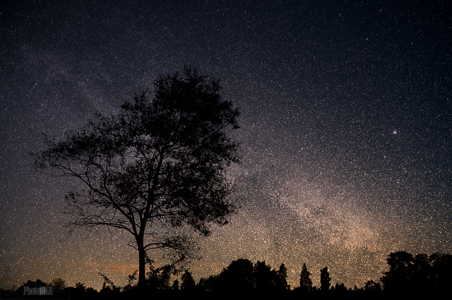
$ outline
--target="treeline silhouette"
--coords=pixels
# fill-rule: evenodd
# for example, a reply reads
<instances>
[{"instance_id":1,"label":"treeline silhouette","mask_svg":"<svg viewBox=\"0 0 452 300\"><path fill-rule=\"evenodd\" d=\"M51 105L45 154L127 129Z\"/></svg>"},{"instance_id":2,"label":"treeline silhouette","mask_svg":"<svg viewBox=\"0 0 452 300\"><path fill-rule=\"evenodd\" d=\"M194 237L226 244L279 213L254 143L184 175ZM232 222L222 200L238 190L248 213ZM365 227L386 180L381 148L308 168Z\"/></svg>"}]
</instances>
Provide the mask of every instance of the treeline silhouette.
<instances>
[{"instance_id":1,"label":"treeline silhouette","mask_svg":"<svg viewBox=\"0 0 452 300\"><path fill-rule=\"evenodd\" d=\"M273 269L264 261L258 261L254 263L247 259L239 259L232 262L218 274L205 278L201 278L197 284L190 271L177 269L175 265L168 265L157 268L149 259L146 277L146 287L140 287L136 286L137 276L137 271L128 276L128 282L126 286L120 287L103 274L99 273L104 281L102 288L98 291L79 282L73 287L67 287L64 280L56 278L49 283L38 280L25 283L17 289L1 290L1 299L23 298L36 299L36 296L24 295L24 288L31 286L35 287L52 286L55 293L51 296L40 296L41 298L68 299L137 299L153 297L161 297L167 299L176 299L195 296L199 299L224 298L276 297L290 299L341 298L349 299L366 297L367 298L396 297L418 295L450 295L450 289L448 285L452 282L452 254L435 253L429 256L425 254L414 255L403 251L391 253L387 259L389 269L378 281L370 280L361 288L347 288L343 283L331 285L332 280L327 267L320 269L320 287L313 286L311 274L304 263L299 276L299 286L292 288L287 284L287 270L284 264L280 265L278 269ZM175 276L180 279L172 280Z\"/></svg>"}]
</instances>

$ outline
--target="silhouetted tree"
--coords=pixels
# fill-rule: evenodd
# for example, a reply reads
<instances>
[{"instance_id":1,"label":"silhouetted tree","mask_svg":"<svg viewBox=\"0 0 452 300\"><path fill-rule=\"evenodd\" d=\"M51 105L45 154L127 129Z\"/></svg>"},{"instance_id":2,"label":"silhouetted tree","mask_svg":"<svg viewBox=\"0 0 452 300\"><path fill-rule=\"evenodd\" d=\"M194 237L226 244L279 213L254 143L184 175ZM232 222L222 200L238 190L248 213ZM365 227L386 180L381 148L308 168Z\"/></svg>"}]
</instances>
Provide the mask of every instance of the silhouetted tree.
<instances>
[{"instance_id":1,"label":"silhouetted tree","mask_svg":"<svg viewBox=\"0 0 452 300\"><path fill-rule=\"evenodd\" d=\"M105 290L115 291L119 291L120 288L116 286L112 280L105 275L99 272L98 273L103 279L104 280L103 285L101 291L107 291Z\"/></svg>"},{"instance_id":2,"label":"silhouetted tree","mask_svg":"<svg viewBox=\"0 0 452 300\"><path fill-rule=\"evenodd\" d=\"M287 283L287 268L286 268L284 263L283 262L280 266L278 271L277 272L276 288L283 290L287 290L290 288L288 284Z\"/></svg>"},{"instance_id":3,"label":"silhouetted tree","mask_svg":"<svg viewBox=\"0 0 452 300\"><path fill-rule=\"evenodd\" d=\"M433 288L438 291L442 292L449 289L449 286L452 281L452 255L448 254L434 253L429 258L431 266L432 279L433 283Z\"/></svg>"},{"instance_id":4,"label":"silhouetted tree","mask_svg":"<svg viewBox=\"0 0 452 300\"><path fill-rule=\"evenodd\" d=\"M39 287L48 286L48 284L39 279L38 279L35 281L29 280L18 287L14 294L16 294L22 296L24 295L24 288L25 286L30 287Z\"/></svg>"},{"instance_id":5,"label":"silhouetted tree","mask_svg":"<svg viewBox=\"0 0 452 300\"><path fill-rule=\"evenodd\" d=\"M348 291L344 284L342 282L341 284L337 283L336 284L333 289L336 294L338 293L342 294L347 292Z\"/></svg>"},{"instance_id":6,"label":"silhouetted tree","mask_svg":"<svg viewBox=\"0 0 452 300\"><path fill-rule=\"evenodd\" d=\"M186 67L183 77L179 74L159 76L154 83L153 97L148 89L136 95L133 103L126 102L118 114L107 117L99 114L78 131L67 133L62 140L45 140L47 149L34 154L36 168L53 170L57 175L76 179L80 185L66 195L66 213L73 217L67 224L73 228L83 227L90 229L101 226L123 230L134 236L131 245L138 251L139 265L138 285L145 285L145 262L146 252L153 249L168 250L180 258L193 253L194 245L190 236L177 229L184 225L203 235L208 235L211 224L226 225L228 215L235 212L235 207L229 199L230 187L226 179L225 168L232 163L238 162L237 144L227 137L228 128L237 129L238 110L231 103L221 98L219 81L210 79Z\"/></svg>"},{"instance_id":7,"label":"silhouetted tree","mask_svg":"<svg viewBox=\"0 0 452 300\"><path fill-rule=\"evenodd\" d=\"M321 269L320 284L321 282L321 291L324 292L328 291L330 287L331 279L329 274L328 269L326 266L325 268Z\"/></svg>"},{"instance_id":8,"label":"silhouetted tree","mask_svg":"<svg viewBox=\"0 0 452 300\"><path fill-rule=\"evenodd\" d=\"M312 290L312 281L310 278L311 273L307 270L306 264L304 263L302 267L302 270L300 276L300 291L304 293L309 292Z\"/></svg>"},{"instance_id":9,"label":"silhouetted tree","mask_svg":"<svg viewBox=\"0 0 452 300\"><path fill-rule=\"evenodd\" d=\"M222 287L221 286L221 282L220 275L212 275L207 278L201 278L197 286L200 288L198 289L202 291L211 292L220 291Z\"/></svg>"},{"instance_id":10,"label":"silhouetted tree","mask_svg":"<svg viewBox=\"0 0 452 300\"><path fill-rule=\"evenodd\" d=\"M170 289L170 280L172 275L177 275L178 271L174 264L170 264L159 267L154 267L153 261L148 259L149 268L147 273L147 284L150 288L155 289Z\"/></svg>"},{"instance_id":11,"label":"silhouetted tree","mask_svg":"<svg viewBox=\"0 0 452 300\"><path fill-rule=\"evenodd\" d=\"M430 261L427 254L419 254L414 257L414 261L412 267L410 271L410 279L409 277L411 289L417 292L426 292L432 288L433 278L431 271Z\"/></svg>"},{"instance_id":12,"label":"silhouetted tree","mask_svg":"<svg viewBox=\"0 0 452 300\"><path fill-rule=\"evenodd\" d=\"M56 289L63 290L66 288L66 284L64 280L60 278L56 278L52 279L52 280L50 284L51 285Z\"/></svg>"},{"instance_id":13,"label":"silhouetted tree","mask_svg":"<svg viewBox=\"0 0 452 300\"><path fill-rule=\"evenodd\" d=\"M181 289L186 291L191 290L195 287L195 281L190 271L186 270L182 276L181 278L182 280Z\"/></svg>"},{"instance_id":14,"label":"silhouetted tree","mask_svg":"<svg viewBox=\"0 0 452 300\"><path fill-rule=\"evenodd\" d=\"M409 291L413 272L414 258L412 254L402 251L392 253L388 256L387 261L390 268L388 272L385 272L381 280L384 285L384 289L391 292L398 291Z\"/></svg>"},{"instance_id":15,"label":"silhouetted tree","mask_svg":"<svg viewBox=\"0 0 452 300\"><path fill-rule=\"evenodd\" d=\"M35 286L47 286L49 285L45 282L39 279L35 280L37 281L28 280L25 284L24 282L23 287L24 285Z\"/></svg>"},{"instance_id":16,"label":"silhouetted tree","mask_svg":"<svg viewBox=\"0 0 452 300\"><path fill-rule=\"evenodd\" d=\"M132 274L128 275L127 284L123 289L126 290L128 290L132 288L133 286L134 281L138 280L137 279L137 276L138 270L135 270Z\"/></svg>"},{"instance_id":17,"label":"silhouetted tree","mask_svg":"<svg viewBox=\"0 0 452 300\"><path fill-rule=\"evenodd\" d=\"M71 297L74 297L74 299L81 299L85 294L87 290L87 289L84 283L78 282L75 285L74 289L70 293ZM85 298L86 300L86 297Z\"/></svg>"},{"instance_id":18,"label":"silhouetted tree","mask_svg":"<svg viewBox=\"0 0 452 300\"><path fill-rule=\"evenodd\" d=\"M265 261L257 261L254 266L253 274L255 285L254 287L260 290L266 290L270 289L274 287L274 282L272 282L272 279L274 279L276 274L272 274L272 271L270 266L265 263Z\"/></svg>"},{"instance_id":19,"label":"silhouetted tree","mask_svg":"<svg viewBox=\"0 0 452 300\"><path fill-rule=\"evenodd\" d=\"M179 282L176 278L173 283L172 289L174 290L178 290L180 289Z\"/></svg>"},{"instance_id":20,"label":"silhouetted tree","mask_svg":"<svg viewBox=\"0 0 452 300\"><path fill-rule=\"evenodd\" d=\"M449 290L449 285L452 280L452 256L448 254L435 253L429 256L421 253L414 256L412 254L402 251L392 253L388 256L387 260L389 267L389 271L385 272L381 280L383 282L385 291L403 293L413 293L413 294L437 292L439 295L441 291Z\"/></svg>"},{"instance_id":21,"label":"silhouetted tree","mask_svg":"<svg viewBox=\"0 0 452 300\"><path fill-rule=\"evenodd\" d=\"M219 276L220 278L219 283L222 291L238 291L242 292L254 290L255 286L255 281L254 266L252 262L247 259L239 259L232 262L229 266L222 270Z\"/></svg>"},{"instance_id":22,"label":"silhouetted tree","mask_svg":"<svg viewBox=\"0 0 452 300\"><path fill-rule=\"evenodd\" d=\"M78 282L75 285L75 291L79 292L77 293L82 293L86 291L86 287L84 283Z\"/></svg>"},{"instance_id":23,"label":"silhouetted tree","mask_svg":"<svg viewBox=\"0 0 452 300\"><path fill-rule=\"evenodd\" d=\"M370 280L366 282L364 289L367 292L380 292L381 290L381 284L377 282L372 281L374 280Z\"/></svg>"}]
</instances>

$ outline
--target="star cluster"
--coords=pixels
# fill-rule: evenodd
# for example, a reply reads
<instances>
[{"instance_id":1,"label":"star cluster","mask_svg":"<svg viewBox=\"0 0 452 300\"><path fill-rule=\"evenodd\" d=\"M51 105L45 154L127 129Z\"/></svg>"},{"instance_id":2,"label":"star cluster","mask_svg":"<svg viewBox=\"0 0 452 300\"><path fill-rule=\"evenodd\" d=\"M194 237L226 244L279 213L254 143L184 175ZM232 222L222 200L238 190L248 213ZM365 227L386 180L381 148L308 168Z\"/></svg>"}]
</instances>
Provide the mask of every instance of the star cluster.
<instances>
[{"instance_id":1,"label":"star cluster","mask_svg":"<svg viewBox=\"0 0 452 300\"><path fill-rule=\"evenodd\" d=\"M137 267L137 254L125 244L131 238L124 234L100 230L90 234L81 231L67 237L60 212L65 191L72 183L34 172L28 152L43 149L42 133L59 137L66 131L76 129L97 111L107 114L116 112L122 103L132 99L134 93L150 86L157 75L180 71L185 64L198 68L199 72L221 79L223 96L239 106L241 129L232 134L241 144L242 163L231 167L229 175L240 210L225 227L214 228L211 236L199 240L203 258L190 264L196 279L218 273L234 259L266 260L274 268L285 262L291 286L297 287L302 264L306 263L315 285L319 284L320 269L328 265L334 283L363 286L368 279L378 280L386 267L386 257L391 251L403 250L415 253L450 252L452 227L452 109L451 92L452 6L446 1L290 1L80 1L7 1L0 6L0 286L6 288L39 278L45 281L61 276L70 286L79 281L98 289L101 284L100 271L121 285Z\"/></svg>"}]
</instances>

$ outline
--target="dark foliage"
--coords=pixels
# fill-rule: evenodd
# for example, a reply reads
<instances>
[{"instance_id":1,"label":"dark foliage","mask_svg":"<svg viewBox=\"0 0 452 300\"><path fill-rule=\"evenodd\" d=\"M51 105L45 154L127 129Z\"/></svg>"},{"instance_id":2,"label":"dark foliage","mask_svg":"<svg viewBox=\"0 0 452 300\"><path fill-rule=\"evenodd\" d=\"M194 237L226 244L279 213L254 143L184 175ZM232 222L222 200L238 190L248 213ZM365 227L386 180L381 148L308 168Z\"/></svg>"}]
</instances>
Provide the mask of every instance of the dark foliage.
<instances>
[{"instance_id":1,"label":"dark foliage","mask_svg":"<svg viewBox=\"0 0 452 300\"><path fill-rule=\"evenodd\" d=\"M186 270L182 276L181 277L182 280L181 289L185 291L189 291L194 290L195 286L195 281L190 271Z\"/></svg>"},{"instance_id":2,"label":"dark foliage","mask_svg":"<svg viewBox=\"0 0 452 300\"><path fill-rule=\"evenodd\" d=\"M177 275L179 271L174 264L170 264L159 267L155 267L152 261L148 259L149 268L147 274L146 281L146 285L149 289L154 290L159 290L170 289L170 280L173 275Z\"/></svg>"},{"instance_id":3,"label":"dark foliage","mask_svg":"<svg viewBox=\"0 0 452 300\"><path fill-rule=\"evenodd\" d=\"M384 291L392 293L429 293L433 291L440 292L444 292L448 289L447 284L452 282L452 255L436 253L429 256L425 254L419 254L415 256L403 251L390 254L387 259L388 264L390 268L388 272L385 272L381 280L384 286Z\"/></svg>"},{"instance_id":4,"label":"dark foliage","mask_svg":"<svg viewBox=\"0 0 452 300\"><path fill-rule=\"evenodd\" d=\"M331 283L331 279L327 267L326 267L321 270L320 281L321 286L320 288L322 292L326 292L329 291Z\"/></svg>"},{"instance_id":5,"label":"dark foliage","mask_svg":"<svg viewBox=\"0 0 452 300\"><path fill-rule=\"evenodd\" d=\"M379 282L375 282L372 280L370 280L366 282L364 289L366 292L377 293L381 292L382 288L381 289L381 284Z\"/></svg>"},{"instance_id":6,"label":"dark foliage","mask_svg":"<svg viewBox=\"0 0 452 300\"><path fill-rule=\"evenodd\" d=\"M307 270L306 264L304 262L300 276L300 286L299 288L302 293L307 293L312 291L312 281L310 278L311 273Z\"/></svg>"},{"instance_id":7,"label":"dark foliage","mask_svg":"<svg viewBox=\"0 0 452 300\"><path fill-rule=\"evenodd\" d=\"M208 235L212 224L226 225L228 215L235 212L236 208L229 198L230 186L226 179L225 170L230 164L238 162L237 144L228 137L228 130L238 128L237 119L239 113L232 103L221 98L219 81L200 75L194 70L186 68L184 74L160 75L154 83L153 93L147 90L136 95L133 102L124 104L119 114L109 116L97 115L88 124L76 131L67 133L62 140L46 140L47 149L35 154L35 167L51 170L56 175L72 178L78 186L66 195L66 212L70 218L67 225L71 228L83 227L89 229L100 226L127 231L133 237L130 245L138 251L139 261L138 284L145 285L145 257L149 250L169 250L177 258L193 256L196 249L190 236L186 230L180 230L182 226L203 235Z\"/></svg>"},{"instance_id":8,"label":"dark foliage","mask_svg":"<svg viewBox=\"0 0 452 300\"><path fill-rule=\"evenodd\" d=\"M168 299L194 298L199 299L248 299L260 298L307 299L402 299L421 295L432 298L450 293L448 285L451 281L452 255L436 253L431 255L419 254L415 256L406 252L395 252L388 256L389 271L384 273L383 281L384 289L379 282L369 280L363 289L348 289L341 283L336 283L331 289L331 278L326 267L321 270L321 286L319 290L313 287L305 263L302 269L300 279L300 286L290 291L286 282L287 271L283 263L278 270L273 269L263 261L254 263L246 259L238 259L225 268L217 275L213 275L208 278L202 278L197 285L191 273L187 269L181 276L182 283L178 289L179 281L175 280L171 287L169 283L171 276L179 274L172 265L157 267L150 264L147 279L148 285L144 287L133 285L136 273L130 274L128 285L123 288L118 287L106 276L100 273L104 281L103 287L99 292L79 282L73 287L65 287L63 296L70 295L70 299L81 299L85 300L98 299L147 299L151 298ZM1 299L23 298L23 286L49 286L39 279L35 281L28 281L16 290L7 291L1 290ZM64 280L59 279L52 282L64 282ZM301 286L310 287L309 292ZM59 299L69 299L58 295Z\"/></svg>"},{"instance_id":9,"label":"dark foliage","mask_svg":"<svg viewBox=\"0 0 452 300\"><path fill-rule=\"evenodd\" d=\"M278 270L273 269L263 261L258 261L254 264L250 261L246 259L239 259L232 262L228 267L224 268L220 274L206 279L201 279L199 285L199 289L208 292L224 293L229 294L233 293L235 294L256 292L271 293L288 291L289 287L287 284L287 269L283 263Z\"/></svg>"}]
</instances>

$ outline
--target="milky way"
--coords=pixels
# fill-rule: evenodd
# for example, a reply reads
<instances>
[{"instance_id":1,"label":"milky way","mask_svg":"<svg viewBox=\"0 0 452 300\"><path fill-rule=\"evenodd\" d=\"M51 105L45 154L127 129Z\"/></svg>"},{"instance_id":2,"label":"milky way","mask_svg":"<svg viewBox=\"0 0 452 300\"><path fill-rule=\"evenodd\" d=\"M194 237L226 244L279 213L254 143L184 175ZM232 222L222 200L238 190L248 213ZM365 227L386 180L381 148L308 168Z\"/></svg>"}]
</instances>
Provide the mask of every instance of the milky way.
<instances>
[{"instance_id":1,"label":"milky way","mask_svg":"<svg viewBox=\"0 0 452 300\"><path fill-rule=\"evenodd\" d=\"M122 286L137 267L137 254L126 245L129 237L120 233L77 231L70 237L62 226L61 208L65 191L73 184L35 172L29 153L43 148L42 133L61 137L65 131L78 128L96 111L108 114L117 112L121 104L132 99L134 93L150 86L157 75L181 71L184 65L196 66L200 72L221 79L223 97L239 106L241 129L233 135L241 144L242 163L231 167L229 175L240 210L225 227L214 228L211 236L199 239L203 258L188 264L197 279L218 273L234 259L266 260L274 268L285 262L291 286L297 287L301 267L305 262L316 286L319 282L320 269L328 265L333 282L362 286L370 279L379 280L386 267L385 257L392 251L403 250L414 253L452 252L452 213L452 109L451 92L452 6L444 1L392 1L398 4L384 4L379 1L241 1L113 1L8 1L0 5L0 251L0 287L7 288L38 278L47 282L59 276L71 286L80 281L95 288L101 287L100 271Z\"/></svg>"}]
</instances>

